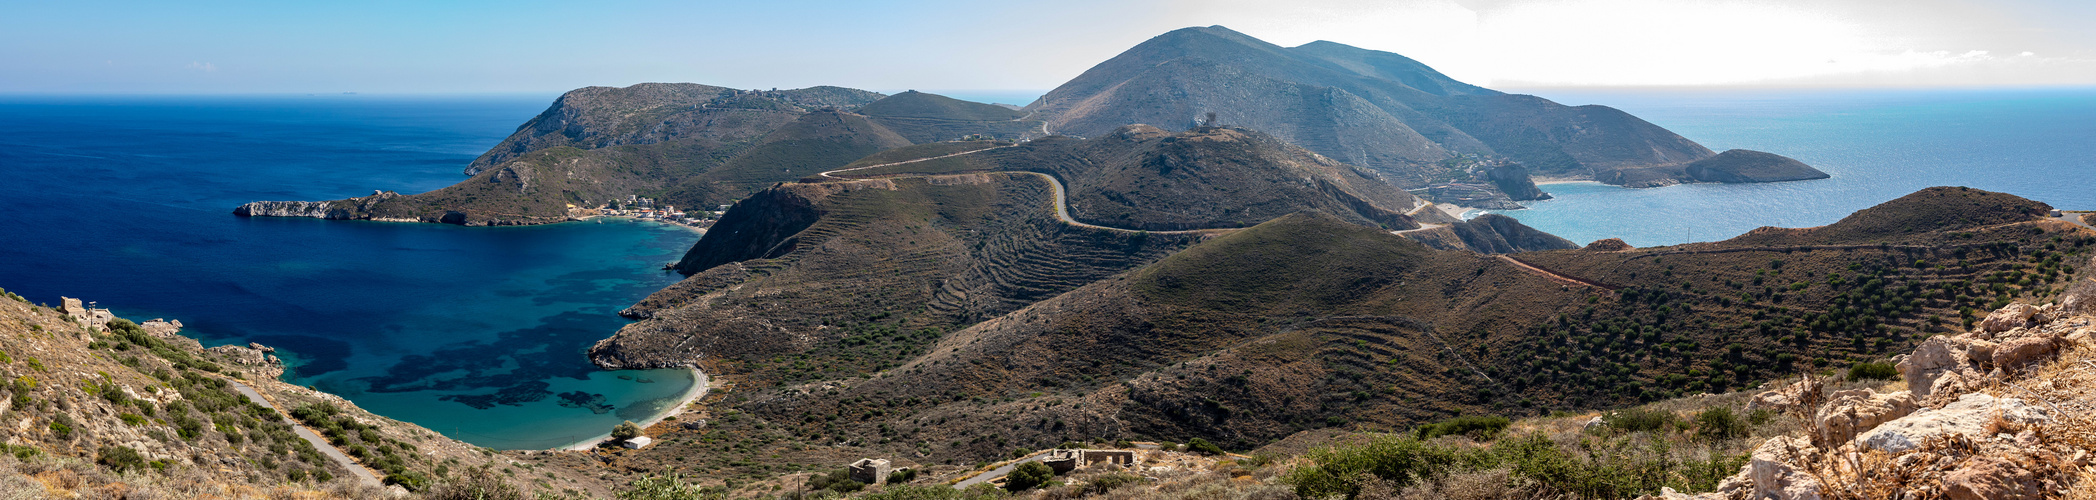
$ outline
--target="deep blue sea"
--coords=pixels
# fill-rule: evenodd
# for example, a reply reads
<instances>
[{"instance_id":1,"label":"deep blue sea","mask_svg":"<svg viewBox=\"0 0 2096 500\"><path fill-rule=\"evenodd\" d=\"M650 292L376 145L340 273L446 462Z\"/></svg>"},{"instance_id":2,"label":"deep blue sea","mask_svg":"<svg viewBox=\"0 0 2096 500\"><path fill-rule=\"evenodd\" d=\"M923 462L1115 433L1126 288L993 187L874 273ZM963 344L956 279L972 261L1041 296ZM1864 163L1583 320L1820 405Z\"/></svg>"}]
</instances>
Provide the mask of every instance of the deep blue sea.
<instances>
[{"instance_id":1,"label":"deep blue sea","mask_svg":"<svg viewBox=\"0 0 2096 500\"><path fill-rule=\"evenodd\" d=\"M623 419L646 419L692 384L687 372L673 370L605 372L587 363L585 349L626 323L613 313L679 278L657 269L697 241L693 231L635 222L575 223L531 227L469 228L448 225L235 217L230 209L246 201L332 199L370 194L375 189L422 192L460 181L463 166L548 105L554 95L418 97L326 95L247 97L0 97L0 172L0 286L38 302L56 304L61 295L96 301L123 317L179 319L208 345L257 342L273 346L296 367L286 380L342 394L375 413L416 423L472 443L497 448L548 448L603 434Z\"/></svg>"},{"instance_id":2,"label":"deep blue sea","mask_svg":"<svg viewBox=\"0 0 2096 500\"><path fill-rule=\"evenodd\" d=\"M1502 212L1529 225L1581 243L1617 236L1638 247L1726 239L1760 226L1807 227L1832 223L1851 213L1932 186L1962 186L2011 193L2066 209L2096 210L2096 88L2049 89L1933 90L1708 90L1686 91L1612 90L1522 90L1569 105L1602 104L1622 109L1718 151L1740 147L1790 156L1831 174L1831 179L1767 184L1694 184L1645 189L1628 189L1592 183L1542 185L1555 199L1529 203L1530 209Z\"/></svg>"}]
</instances>

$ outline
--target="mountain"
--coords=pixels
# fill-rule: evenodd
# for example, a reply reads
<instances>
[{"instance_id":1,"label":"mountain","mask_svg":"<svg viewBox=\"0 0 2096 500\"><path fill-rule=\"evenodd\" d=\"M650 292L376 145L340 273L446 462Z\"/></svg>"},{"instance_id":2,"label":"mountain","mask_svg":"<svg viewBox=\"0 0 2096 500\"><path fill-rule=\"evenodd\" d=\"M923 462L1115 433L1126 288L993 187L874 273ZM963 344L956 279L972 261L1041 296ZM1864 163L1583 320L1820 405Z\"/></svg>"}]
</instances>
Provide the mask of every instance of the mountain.
<instances>
[{"instance_id":1,"label":"mountain","mask_svg":"<svg viewBox=\"0 0 2096 500\"><path fill-rule=\"evenodd\" d=\"M1400 55L1320 41L1286 49L1219 26L1181 29L1158 36L1084 72L1026 108L1044 118L1053 133L1094 136L1137 122L1173 129L1196 124L1212 113L1224 124L1255 129L1344 162L1371 168L1393 183L1409 188L1423 186L1444 169L1435 163L1459 153L1504 157L1543 175L1592 179L1634 187L1698 181L1679 171L1679 165L1712 156L1710 149L1619 110L1602 106L1564 106L1539 97L1506 94L1457 81Z\"/></svg>"},{"instance_id":2,"label":"mountain","mask_svg":"<svg viewBox=\"0 0 2096 500\"><path fill-rule=\"evenodd\" d=\"M467 167L468 180L430 192L406 195L383 192L364 197L320 202L253 202L235 209L238 215L435 222L474 225L538 224L570 220L607 203L629 204L636 197L652 198L657 206L706 207L729 204L763 187L838 167L875 152L923 141L953 140L965 135L1016 138L1037 126L1008 109L920 93L893 96L837 87L758 91L689 84L646 83L622 88L590 87L569 92ZM880 117L852 112L868 106Z\"/></svg>"}]
</instances>

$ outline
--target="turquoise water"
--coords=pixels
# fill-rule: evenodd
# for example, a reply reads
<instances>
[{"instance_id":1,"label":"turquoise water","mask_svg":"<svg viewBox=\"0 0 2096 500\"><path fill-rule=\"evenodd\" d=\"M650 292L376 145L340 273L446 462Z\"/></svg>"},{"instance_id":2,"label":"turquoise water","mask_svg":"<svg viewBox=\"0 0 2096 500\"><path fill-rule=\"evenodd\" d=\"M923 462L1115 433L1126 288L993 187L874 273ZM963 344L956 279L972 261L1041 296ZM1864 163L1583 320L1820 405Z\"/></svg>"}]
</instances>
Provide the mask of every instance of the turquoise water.
<instances>
[{"instance_id":1,"label":"turquoise water","mask_svg":"<svg viewBox=\"0 0 2096 500\"><path fill-rule=\"evenodd\" d=\"M0 97L0 166L8 175L0 193L0 285L37 302L56 303L61 295L97 301L125 318L177 318L208 345L255 342L274 346L294 367L284 380L341 394L370 411L422 425L471 443L498 448L551 448L604 433L621 420L648 418L692 385L689 372L680 370L602 372L586 361L585 350L626 323L614 313L680 277L658 270L699 238L693 231L656 224L620 221L525 227L469 228L447 225L234 217L229 210L246 201L331 199L367 194L374 189L420 192L458 182L464 165L545 107L552 95L483 97L285 96L253 97Z\"/></svg>"},{"instance_id":2,"label":"turquoise water","mask_svg":"<svg viewBox=\"0 0 2096 500\"><path fill-rule=\"evenodd\" d=\"M1544 185L1556 199L1528 203L1529 209L1499 212L1579 243L1617 236L1638 247L1726 239L1760 226L1807 227L1831 223L1851 213L1930 186L1957 185L2010 193L2069 209L2096 209L2096 92L2096 88L2015 90L1579 91L1550 90L1530 92L1566 104L1603 104L1622 109L1719 151L1739 147L1793 156L1833 176L1825 180L1740 185L1698 184L1646 189L1627 189L1591 183Z\"/></svg>"}]
</instances>

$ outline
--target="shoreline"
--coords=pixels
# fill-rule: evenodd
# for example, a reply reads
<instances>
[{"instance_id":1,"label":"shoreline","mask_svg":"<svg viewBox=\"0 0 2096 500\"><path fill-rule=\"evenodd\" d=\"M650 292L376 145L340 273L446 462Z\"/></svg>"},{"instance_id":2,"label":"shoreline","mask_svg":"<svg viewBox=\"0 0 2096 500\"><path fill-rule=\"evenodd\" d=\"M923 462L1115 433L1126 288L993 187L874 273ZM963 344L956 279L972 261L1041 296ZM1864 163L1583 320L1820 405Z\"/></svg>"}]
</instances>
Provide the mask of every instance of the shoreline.
<instances>
[{"instance_id":1,"label":"shoreline","mask_svg":"<svg viewBox=\"0 0 2096 500\"><path fill-rule=\"evenodd\" d=\"M710 378L695 366L686 366L693 376L693 384L681 396L679 402L663 412L643 421L637 421L634 423L644 430L672 417L681 415L691 404L710 392ZM588 451L596 448L601 444L610 440L610 431L608 430L601 435L553 448L553 450L570 451Z\"/></svg>"},{"instance_id":2,"label":"shoreline","mask_svg":"<svg viewBox=\"0 0 2096 500\"><path fill-rule=\"evenodd\" d=\"M594 215L569 220L563 222L584 222L597 218L620 219L635 222L652 222L676 227L688 230L702 236L706 234L706 228L702 228L686 224L672 222L668 222L652 219L646 219L630 216Z\"/></svg>"}]
</instances>

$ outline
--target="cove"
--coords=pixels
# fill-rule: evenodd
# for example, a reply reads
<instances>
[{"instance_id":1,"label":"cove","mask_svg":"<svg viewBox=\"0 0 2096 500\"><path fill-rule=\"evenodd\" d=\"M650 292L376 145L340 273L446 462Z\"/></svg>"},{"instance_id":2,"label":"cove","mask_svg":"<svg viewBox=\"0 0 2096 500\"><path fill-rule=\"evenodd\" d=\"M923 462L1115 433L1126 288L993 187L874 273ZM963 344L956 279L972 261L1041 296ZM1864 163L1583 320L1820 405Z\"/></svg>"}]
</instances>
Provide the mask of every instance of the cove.
<instances>
[{"instance_id":1,"label":"cove","mask_svg":"<svg viewBox=\"0 0 2096 500\"><path fill-rule=\"evenodd\" d=\"M56 303L61 295L96 301L125 318L177 318L206 345L257 342L275 347L291 367L284 380L342 395L374 413L418 424L473 444L502 449L550 449L604 433L622 420L643 420L668 408L693 384L687 370L603 371L587 362L585 349L627 323L614 313L680 277L660 270L699 238L689 229L620 220L524 227L468 228L449 225L235 217L229 211L244 201L330 199L369 194L374 188L418 193L459 181L462 166L547 105L551 95L422 97L412 96L68 97L0 98L0 162L9 180L0 187L0 285L35 302Z\"/></svg>"}]
</instances>

